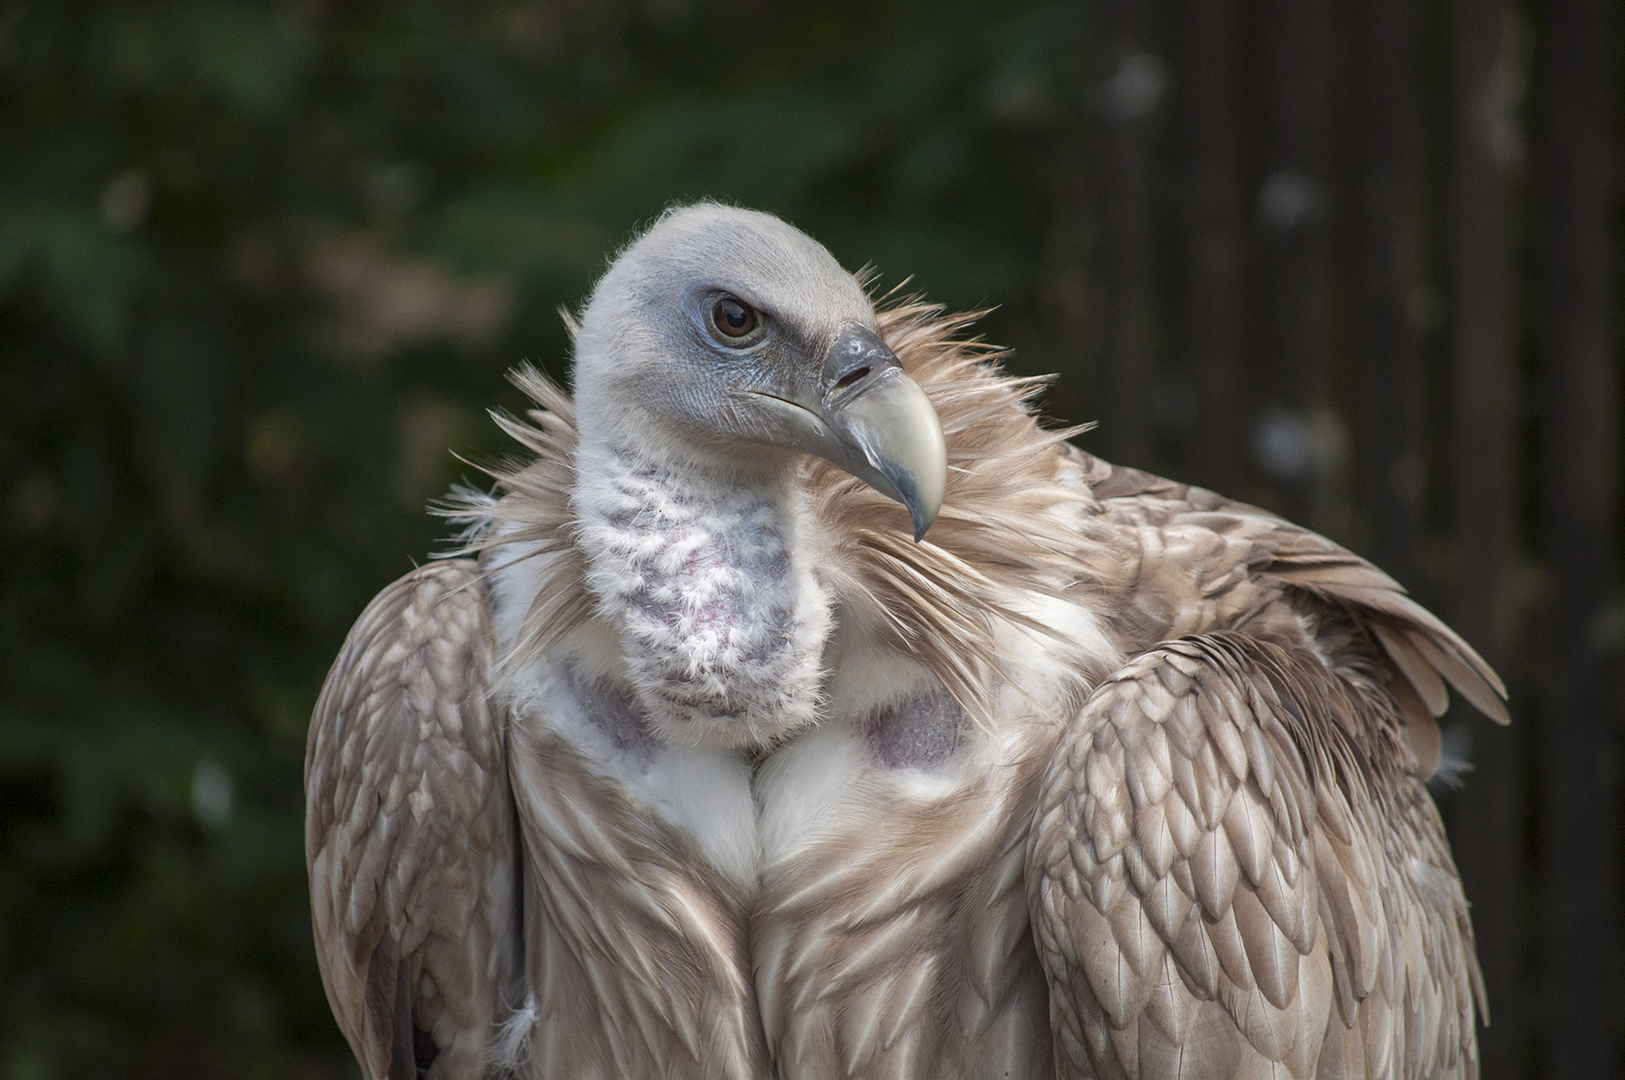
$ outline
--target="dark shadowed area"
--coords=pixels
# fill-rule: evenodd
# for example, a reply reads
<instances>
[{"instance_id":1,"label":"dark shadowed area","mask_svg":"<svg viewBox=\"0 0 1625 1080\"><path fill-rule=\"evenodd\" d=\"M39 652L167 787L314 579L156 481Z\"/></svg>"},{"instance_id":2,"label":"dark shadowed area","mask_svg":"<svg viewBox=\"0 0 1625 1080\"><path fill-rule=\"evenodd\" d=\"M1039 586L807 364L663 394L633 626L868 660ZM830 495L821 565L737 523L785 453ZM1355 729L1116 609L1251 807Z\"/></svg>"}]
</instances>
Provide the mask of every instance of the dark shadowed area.
<instances>
[{"instance_id":1,"label":"dark shadowed area","mask_svg":"<svg viewBox=\"0 0 1625 1080\"><path fill-rule=\"evenodd\" d=\"M1514 727L1499 731L1458 704L1446 744L1475 765L1439 792L1473 904L1495 1023L1483 1036L1487 1077L1599 1077L1625 1074L1625 942L1621 546L1622 14L1616 0L1110 0L981 4L934 0L805 4L774 0L412 0L403 3L0 0L0 1077L354 1077L316 973L303 862L301 772L307 722L326 668L368 597L438 547L426 502L510 449L483 410L524 404L503 373L526 358L563 378L568 340L555 309L578 304L616 247L669 203L712 196L779 213L824 242L842 261L956 307L994 306L984 333L1015 348L1017 370L1060 374L1046 407L1057 419L1100 421L1083 443L1106 456L1212 486L1306 522L1385 566L1499 666L1513 689Z\"/></svg>"}]
</instances>

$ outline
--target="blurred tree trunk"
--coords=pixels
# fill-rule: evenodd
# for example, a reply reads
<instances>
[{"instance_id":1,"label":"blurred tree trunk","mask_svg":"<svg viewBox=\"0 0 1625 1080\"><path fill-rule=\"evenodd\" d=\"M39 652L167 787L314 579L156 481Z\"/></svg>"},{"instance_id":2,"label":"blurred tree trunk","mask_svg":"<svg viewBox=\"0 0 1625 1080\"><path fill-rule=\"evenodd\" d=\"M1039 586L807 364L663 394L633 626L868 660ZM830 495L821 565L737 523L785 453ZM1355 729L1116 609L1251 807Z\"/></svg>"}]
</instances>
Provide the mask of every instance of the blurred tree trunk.
<instances>
[{"instance_id":1,"label":"blurred tree trunk","mask_svg":"<svg viewBox=\"0 0 1625 1080\"><path fill-rule=\"evenodd\" d=\"M1449 461L1454 562L1450 609L1453 625L1505 675L1515 654L1509 583L1514 563L1521 487L1518 467L1517 372L1519 317L1513 200L1523 152L1517 111L1521 80L1521 26L1508 0L1453 0L1448 30L1450 73L1449 251L1450 389ZM1522 728L1499 729L1470 717L1472 773L1454 804L1452 839L1470 903L1494 1022L1482 1035L1485 1080L1523 1075L1527 1052L1523 1017L1522 930L1528 862Z\"/></svg>"},{"instance_id":2,"label":"blurred tree trunk","mask_svg":"<svg viewBox=\"0 0 1625 1080\"><path fill-rule=\"evenodd\" d=\"M1358 496L1369 527L1370 556L1410 589L1420 584L1416 556L1426 475L1422 427L1425 415L1426 381L1419 330L1427 317L1424 86L1422 51L1422 9L1412 0L1367 0L1365 6L1363 124L1366 135L1359 176L1363 326L1363 354L1354 384L1359 397Z\"/></svg>"},{"instance_id":3,"label":"blurred tree trunk","mask_svg":"<svg viewBox=\"0 0 1625 1080\"><path fill-rule=\"evenodd\" d=\"M1544 707L1540 734L1541 848L1545 863L1541 950L1552 1018L1544 1052L1545 1075L1555 1077L1617 1077L1625 1067L1619 1023L1622 901L1621 748L1617 642L1607 642L1604 619L1618 598L1619 345L1616 314L1621 213L1618 180L1622 117L1619 105L1620 10L1616 0L1552 0L1544 5L1544 35L1538 58L1539 143L1542 305L1538 343L1545 389L1540 439L1541 543L1553 585L1546 614L1548 647Z\"/></svg>"},{"instance_id":4,"label":"blurred tree trunk","mask_svg":"<svg viewBox=\"0 0 1625 1080\"><path fill-rule=\"evenodd\" d=\"M1153 117L1165 89L1166 73L1161 61L1147 48L1147 0L1111 0L1106 6L1106 75L1096 100L1099 117L1096 162L1100 208L1100 271L1103 287L1103 351L1100 359L1101 441L1107 454L1121 463L1153 469L1150 410L1155 348L1153 331L1155 281L1151 232L1151 149Z\"/></svg>"},{"instance_id":5,"label":"blurred tree trunk","mask_svg":"<svg viewBox=\"0 0 1625 1080\"><path fill-rule=\"evenodd\" d=\"M1194 481L1239 498L1246 483L1245 451L1251 407L1242 353L1244 299L1245 217L1243 190L1240 13L1238 0L1190 0L1185 7L1182 48L1189 192L1188 201L1187 355L1196 395L1195 425L1187 442L1185 468Z\"/></svg>"},{"instance_id":6,"label":"blurred tree trunk","mask_svg":"<svg viewBox=\"0 0 1625 1080\"><path fill-rule=\"evenodd\" d=\"M1266 34L1270 80L1266 175L1255 207L1269 239L1262 249L1267 298L1264 310L1273 401L1259 440L1262 460L1280 483L1281 507L1288 517L1325 530L1330 511L1321 498L1327 443L1326 296L1328 187L1325 174L1326 114L1329 24L1326 0L1269 0Z\"/></svg>"},{"instance_id":7,"label":"blurred tree trunk","mask_svg":"<svg viewBox=\"0 0 1625 1080\"><path fill-rule=\"evenodd\" d=\"M1098 243L1087 149L1091 141L1081 121L1057 149L1049 186L1049 221L1044 242L1041 284L1045 313L1055 329L1061 371L1046 394L1045 411L1062 423L1072 424L1097 419L1100 412L1097 372L1100 362L1099 334L1094 312L1098 304L1098 283L1092 273L1092 248Z\"/></svg>"}]
</instances>

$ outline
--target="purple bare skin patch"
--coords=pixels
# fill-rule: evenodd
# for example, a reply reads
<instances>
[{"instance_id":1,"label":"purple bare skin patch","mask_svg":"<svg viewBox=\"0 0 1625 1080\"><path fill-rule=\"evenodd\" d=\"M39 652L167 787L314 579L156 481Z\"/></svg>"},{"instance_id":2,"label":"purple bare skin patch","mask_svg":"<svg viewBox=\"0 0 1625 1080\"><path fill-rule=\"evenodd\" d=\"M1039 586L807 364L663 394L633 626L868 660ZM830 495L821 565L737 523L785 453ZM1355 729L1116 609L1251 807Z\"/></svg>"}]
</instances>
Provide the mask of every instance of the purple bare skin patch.
<instances>
[{"instance_id":1,"label":"purple bare skin patch","mask_svg":"<svg viewBox=\"0 0 1625 1080\"><path fill-rule=\"evenodd\" d=\"M878 709L869 716L865 724L865 735L871 757L880 766L889 769L929 769L950 759L962 744L968 719L959 704L944 690Z\"/></svg>"},{"instance_id":2,"label":"purple bare skin patch","mask_svg":"<svg viewBox=\"0 0 1625 1080\"><path fill-rule=\"evenodd\" d=\"M589 722L605 734L616 751L642 761L650 759L657 744L649 731L644 715L630 693L606 678L584 679L572 664L567 673L568 683Z\"/></svg>"}]
</instances>

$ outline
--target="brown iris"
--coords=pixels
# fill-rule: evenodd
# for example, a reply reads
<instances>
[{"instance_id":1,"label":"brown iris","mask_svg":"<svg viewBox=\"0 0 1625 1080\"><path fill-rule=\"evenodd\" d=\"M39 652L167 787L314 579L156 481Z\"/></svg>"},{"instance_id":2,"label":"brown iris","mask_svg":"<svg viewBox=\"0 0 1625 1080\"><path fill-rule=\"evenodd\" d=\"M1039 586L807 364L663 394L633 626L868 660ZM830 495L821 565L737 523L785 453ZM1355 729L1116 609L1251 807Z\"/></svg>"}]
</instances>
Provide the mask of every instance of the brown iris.
<instances>
[{"instance_id":1,"label":"brown iris","mask_svg":"<svg viewBox=\"0 0 1625 1080\"><path fill-rule=\"evenodd\" d=\"M736 339L743 338L750 334L758 325L758 316L755 310L732 297L722 297L713 307L711 318L718 331L727 337Z\"/></svg>"}]
</instances>

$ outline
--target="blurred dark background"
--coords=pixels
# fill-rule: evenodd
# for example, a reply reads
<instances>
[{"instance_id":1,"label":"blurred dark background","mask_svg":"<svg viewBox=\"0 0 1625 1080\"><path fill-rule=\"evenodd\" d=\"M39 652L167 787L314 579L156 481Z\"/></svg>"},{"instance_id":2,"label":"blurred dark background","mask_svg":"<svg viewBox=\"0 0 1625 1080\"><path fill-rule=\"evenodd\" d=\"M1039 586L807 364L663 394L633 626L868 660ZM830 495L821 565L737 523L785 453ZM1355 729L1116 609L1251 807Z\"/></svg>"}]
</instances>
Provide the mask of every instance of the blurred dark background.
<instances>
[{"instance_id":1,"label":"blurred dark background","mask_svg":"<svg viewBox=\"0 0 1625 1080\"><path fill-rule=\"evenodd\" d=\"M527 358L562 376L566 340L555 308L578 303L616 245L669 202L712 195L781 213L841 257L954 306L998 305L984 331L1015 348L1018 371L1060 373L1047 410L1065 420L1099 419L1089 448L1246 498L1304 521L1375 559L1464 632L1509 678L1517 722L1501 731L1458 704L1447 735L1476 764L1459 789L1439 789L1474 909L1495 1018L1483 1041L1488 1077L1621 1075L1622 941L1620 478L1622 10L1613 0L1124 0L974 4L942 0L812 4L767 0L465 0L103 3L0 0L0 1075L10 1078L354 1076L324 1000L311 947L300 830L303 733L325 669L366 599L435 548L442 528L422 511L450 483L506 449L483 409L521 404L502 373Z\"/></svg>"}]
</instances>

